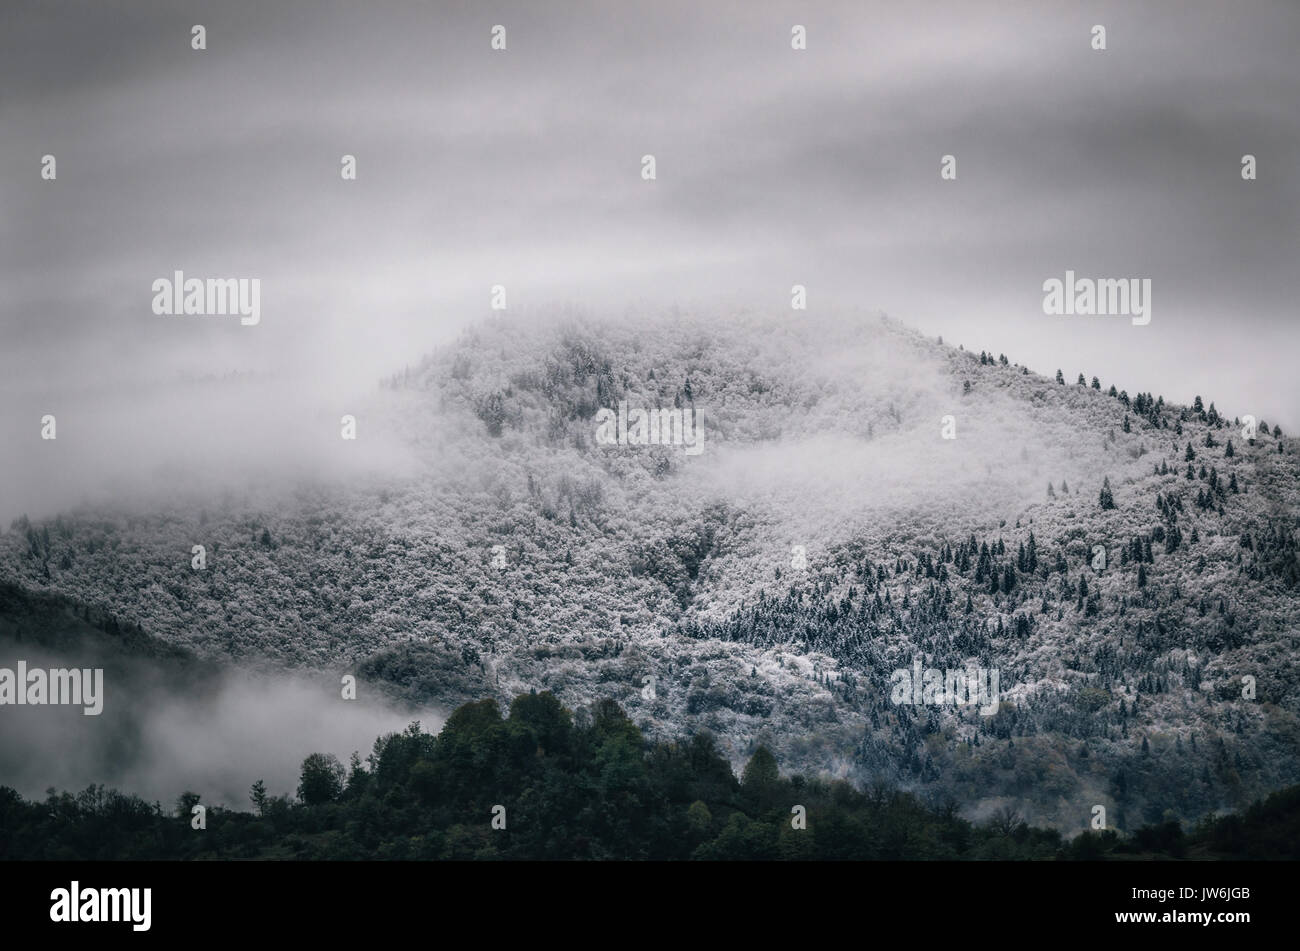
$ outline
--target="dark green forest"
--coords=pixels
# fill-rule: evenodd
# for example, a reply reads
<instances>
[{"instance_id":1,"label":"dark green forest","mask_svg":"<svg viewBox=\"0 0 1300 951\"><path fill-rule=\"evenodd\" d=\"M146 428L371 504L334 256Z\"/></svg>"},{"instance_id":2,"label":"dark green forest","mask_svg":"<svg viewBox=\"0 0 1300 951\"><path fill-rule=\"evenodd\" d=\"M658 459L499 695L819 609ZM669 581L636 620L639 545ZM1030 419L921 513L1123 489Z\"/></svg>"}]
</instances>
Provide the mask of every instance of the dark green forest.
<instances>
[{"instance_id":1,"label":"dark green forest","mask_svg":"<svg viewBox=\"0 0 1300 951\"><path fill-rule=\"evenodd\" d=\"M987 860L1300 859L1300 785L1283 790L1237 814L1206 818L1190 831L1173 821L1126 833L1085 831L1072 838L1027 825L1010 809L977 823L960 816L957 802L926 803L909 793L880 786L862 790L847 782L781 775L777 760L762 746L751 756L739 780L706 732L672 742L649 742L615 702L605 699L572 714L549 692L516 696L506 717L491 698L458 707L435 737L413 723L403 732L379 737L366 761L355 753L348 768L331 754L314 753L303 761L296 797L268 795L260 780L250 790L250 810L207 807L202 829L195 816L202 794L185 791L172 809L95 785L77 794L50 792L44 802L26 801L10 788L0 786L0 860L236 859L291 860Z\"/></svg>"}]
</instances>

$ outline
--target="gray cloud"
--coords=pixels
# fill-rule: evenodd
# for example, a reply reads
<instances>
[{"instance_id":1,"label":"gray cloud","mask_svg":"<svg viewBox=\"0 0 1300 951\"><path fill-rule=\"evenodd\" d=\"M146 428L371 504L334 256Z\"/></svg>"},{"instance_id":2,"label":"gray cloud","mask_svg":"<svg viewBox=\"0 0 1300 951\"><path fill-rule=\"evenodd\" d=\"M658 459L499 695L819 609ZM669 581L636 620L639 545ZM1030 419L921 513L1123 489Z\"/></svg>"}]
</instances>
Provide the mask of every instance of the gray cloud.
<instances>
[{"instance_id":1,"label":"gray cloud","mask_svg":"<svg viewBox=\"0 0 1300 951\"><path fill-rule=\"evenodd\" d=\"M15 670L18 660L26 661L29 669L104 668L103 709L98 716L86 716L81 706L5 706L0 734L0 781L30 798L41 798L47 789L78 791L95 782L171 806L182 791L198 791L204 803L249 810L248 788L260 778L270 794L295 796L301 762L311 752L335 753L345 765L354 750L365 760L378 736L400 731L417 719L425 731L438 733L445 718L439 709L405 710L382 699L366 698L369 686L362 683L357 701L342 701L336 675L321 673L272 674L237 668L200 675L173 664L80 651L75 658L0 639L0 665Z\"/></svg>"},{"instance_id":2,"label":"gray cloud","mask_svg":"<svg viewBox=\"0 0 1300 951\"><path fill-rule=\"evenodd\" d=\"M0 308L0 396L9 408L6 431L35 433L31 401L54 407L69 392L173 380L177 372L267 371L301 384L302 399L345 399L487 313L487 287L506 283L512 307L575 299L604 310L677 301L786 308L791 283L808 284L811 305L880 308L923 329L1052 372L1056 367L1186 402L1199 392L1225 410L1300 427L1292 274L1300 232L1297 42L1300 12L1292 3L1254 3L1228 13L1218 3L1095 4L1085 10L1038 4L628 4L419 3L120 4L109 7L27 2L7 5L0 46L0 206L0 278L8 291ZM149 282L179 267L192 275L261 277L265 312L260 326L154 317ZM1152 325L1043 316L1041 283L1071 268L1085 275L1153 278ZM509 51L491 55L487 31L497 21L509 27ZM208 26L208 51L189 50L189 24ZM958 182L939 181L939 156L958 156ZM1243 152L1259 156L1260 180L1239 180ZM791 23L808 25L809 50L789 50ZM639 157L657 155L659 181L640 182ZM339 181L341 154L358 156L359 180ZM39 180L39 157L58 156L58 182ZM1088 49L1091 24L1107 25L1108 50Z\"/></svg>"}]
</instances>

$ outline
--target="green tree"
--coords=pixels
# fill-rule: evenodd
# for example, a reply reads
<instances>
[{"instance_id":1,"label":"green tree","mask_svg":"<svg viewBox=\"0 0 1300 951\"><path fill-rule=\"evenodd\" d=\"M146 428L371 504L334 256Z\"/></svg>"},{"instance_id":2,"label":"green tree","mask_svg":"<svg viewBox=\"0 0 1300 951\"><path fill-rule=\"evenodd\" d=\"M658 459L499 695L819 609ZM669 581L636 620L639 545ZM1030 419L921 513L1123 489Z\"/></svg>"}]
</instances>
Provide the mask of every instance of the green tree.
<instances>
[{"instance_id":1,"label":"green tree","mask_svg":"<svg viewBox=\"0 0 1300 951\"><path fill-rule=\"evenodd\" d=\"M190 791L185 791L178 798L176 805L176 814L178 818L182 818L187 820L191 818L193 807L199 803L201 798L200 794Z\"/></svg>"},{"instance_id":2,"label":"green tree","mask_svg":"<svg viewBox=\"0 0 1300 951\"><path fill-rule=\"evenodd\" d=\"M267 801L267 795L264 781L259 779L252 786L250 790L250 798L259 816L265 815Z\"/></svg>"},{"instance_id":3,"label":"green tree","mask_svg":"<svg viewBox=\"0 0 1300 951\"><path fill-rule=\"evenodd\" d=\"M696 800L691 803L686 812L686 822L693 842L700 843L709 837L713 824L713 817L706 803L701 800Z\"/></svg>"},{"instance_id":4,"label":"green tree","mask_svg":"<svg viewBox=\"0 0 1300 951\"><path fill-rule=\"evenodd\" d=\"M710 860L771 860L777 856L777 834L775 828L767 823L750 819L738 811L732 815L723 830L716 839L699 847L694 854L696 858Z\"/></svg>"},{"instance_id":5,"label":"green tree","mask_svg":"<svg viewBox=\"0 0 1300 951\"><path fill-rule=\"evenodd\" d=\"M312 753L304 759L297 793L302 802L309 806L318 805L335 801L341 796L345 771L343 766L334 754L324 753Z\"/></svg>"},{"instance_id":6,"label":"green tree","mask_svg":"<svg viewBox=\"0 0 1300 951\"><path fill-rule=\"evenodd\" d=\"M509 718L510 722L530 729L536 735L539 751L546 755L559 755L569 751L572 740L572 718L551 691L517 696L511 704Z\"/></svg>"},{"instance_id":7,"label":"green tree","mask_svg":"<svg viewBox=\"0 0 1300 951\"><path fill-rule=\"evenodd\" d=\"M762 809L772 805L776 794L780 788L780 777L776 759L765 746L759 746L746 765L741 780L742 791L746 798Z\"/></svg>"}]
</instances>

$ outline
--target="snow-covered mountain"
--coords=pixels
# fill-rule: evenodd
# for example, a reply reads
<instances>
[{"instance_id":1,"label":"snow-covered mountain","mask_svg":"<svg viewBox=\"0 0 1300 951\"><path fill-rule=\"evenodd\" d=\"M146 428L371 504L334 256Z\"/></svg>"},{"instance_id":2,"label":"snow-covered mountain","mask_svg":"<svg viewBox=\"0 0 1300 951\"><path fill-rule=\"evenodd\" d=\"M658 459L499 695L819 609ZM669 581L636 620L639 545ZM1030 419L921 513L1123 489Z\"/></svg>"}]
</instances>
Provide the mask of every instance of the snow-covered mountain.
<instances>
[{"instance_id":1,"label":"snow-covered mountain","mask_svg":"<svg viewBox=\"0 0 1300 951\"><path fill-rule=\"evenodd\" d=\"M549 688L570 706L612 696L653 735L710 729L739 760L765 742L785 767L905 785L954 800L975 815L1011 804L1032 820L1080 830L1103 804L1114 827L1228 808L1300 778L1300 541L1300 444L1238 407L1177 406L1075 367L1040 376L1005 356L925 338L886 318L677 314L657 318L506 320L485 325L392 378L355 414L356 440L340 440L337 425L313 437L357 458L399 445L411 463L390 472L123 506L83 508L40 523L18 520L0 539L0 577L100 606L166 642L207 655L358 674L362 687L433 705ZM968 706L895 703L895 673L923 668L997 671L1000 702L990 716ZM639 410L667 426L694 421L698 431L668 445L637 445ZM192 567L193 545L204 545L206 567Z\"/></svg>"}]
</instances>

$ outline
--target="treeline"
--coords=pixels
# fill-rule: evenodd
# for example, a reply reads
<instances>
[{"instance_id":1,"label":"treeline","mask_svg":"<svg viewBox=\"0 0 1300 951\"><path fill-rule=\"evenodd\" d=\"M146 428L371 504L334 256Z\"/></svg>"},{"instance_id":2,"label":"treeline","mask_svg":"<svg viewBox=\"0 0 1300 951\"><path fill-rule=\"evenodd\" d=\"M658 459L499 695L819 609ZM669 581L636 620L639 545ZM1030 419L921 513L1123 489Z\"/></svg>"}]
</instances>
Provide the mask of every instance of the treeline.
<instances>
[{"instance_id":1,"label":"treeline","mask_svg":"<svg viewBox=\"0 0 1300 951\"><path fill-rule=\"evenodd\" d=\"M206 807L198 793L184 792L170 814L160 805L94 785L77 795L51 793L43 803L26 801L8 787L0 787L0 860L226 859L371 860L904 860L963 859L1065 860L1122 857L1295 859L1300 856L1300 785L1281 792L1237 815L1208 819L1187 832L1176 821L1140 829L1129 837L1108 830L1065 839L1056 831L1030 827L1008 809L979 824L961 817L956 803L926 804L910 794L878 786L864 791L846 782L781 776L773 755L760 746L737 779L707 733L672 742L649 743L617 704L607 699L571 715L550 692L517 696L505 718L493 699L467 704L454 711L437 737L418 726L379 738L365 763L355 753L348 768L331 755L315 753L304 760L296 797L268 795L260 780L250 790L251 811Z\"/></svg>"}]
</instances>

